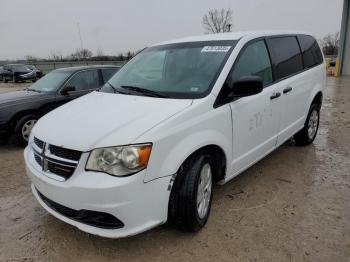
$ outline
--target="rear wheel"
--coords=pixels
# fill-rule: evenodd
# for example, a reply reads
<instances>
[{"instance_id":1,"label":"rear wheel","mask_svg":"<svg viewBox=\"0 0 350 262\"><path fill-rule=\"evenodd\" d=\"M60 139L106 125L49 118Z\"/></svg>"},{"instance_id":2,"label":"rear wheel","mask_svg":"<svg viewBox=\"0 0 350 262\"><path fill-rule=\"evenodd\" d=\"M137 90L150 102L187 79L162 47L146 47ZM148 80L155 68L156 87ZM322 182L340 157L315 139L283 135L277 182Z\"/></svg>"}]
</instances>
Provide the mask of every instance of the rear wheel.
<instances>
[{"instance_id":1,"label":"rear wheel","mask_svg":"<svg viewBox=\"0 0 350 262\"><path fill-rule=\"evenodd\" d=\"M169 209L169 220L174 224L182 226L186 230L194 232L200 230L206 223L209 217L212 199L213 176L212 167L210 156L201 154L202 155L194 155L183 164L178 173L170 196Z\"/></svg>"},{"instance_id":2,"label":"rear wheel","mask_svg":"<svg viewBox=\"0 0 350 262\"><path fill-rule=\"evenodd\" d=\"M35 115L31 114L23 117L18 120L17 123L15 127L15 138L17 143L23 145L27 144L29 139L30 134L32 129L36 123L38 119L39 118Z\"/></svg>"},{"instance_id":3,"label":"rear wheel","mask_svg":"<svg viewBox=\"0 0 350 262\"><path fill-rule=\"evenodd\" d=\"M5 75L2 75L2 81L5 83L7 83L7 80Z\"/></svg>"},{"instance_id":4,"label":"rear wheel","mask_svg":"<svg viewBox=\"0 0 350 262\"><path fill-rule=\"evenodd\" d=\"M318 129L319 125L319 120L320 106L316 104L312 104L309 111L306 121L303 128L298 133L294 135L294 139L297 145L303 146L311 144L314 140L317 134Z\"/></svg>"},{"instance_id":5,"label":"rear wheel","mask_svg":"<svg viewBox=\"0 0 350 262\"><path fill-rule=\"evenodd\" d=\"M17 83L18 81L15 75L13 75L13 83Z\"/></svg>"}]
</instances>

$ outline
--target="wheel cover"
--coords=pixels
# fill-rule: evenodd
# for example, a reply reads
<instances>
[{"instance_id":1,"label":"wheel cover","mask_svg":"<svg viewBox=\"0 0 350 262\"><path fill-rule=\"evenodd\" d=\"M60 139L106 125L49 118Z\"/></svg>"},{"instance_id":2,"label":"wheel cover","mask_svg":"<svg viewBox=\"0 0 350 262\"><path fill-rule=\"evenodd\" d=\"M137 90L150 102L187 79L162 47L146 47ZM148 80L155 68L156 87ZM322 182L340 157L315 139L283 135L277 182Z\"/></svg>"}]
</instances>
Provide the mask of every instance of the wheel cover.
<instances>
[{"instance_id":1,"label":"wheel cover","mask_svg":"<svg viewBox=\"0 0 350 262\"><path fill-rule=\"evenodd\" d=\"M318 112L317 110L313 110L309 118L308 127L308 136L310 140L312 140L316 134L318 128L318 124L319 118Z\"/></svg>"},{"instance_id":2,"label":"wheel cover","mask_svg":"<svg viewBox=\"0 0 350 262\"><path fill-rule=\"evenodd\" d=\"M24 123L23 127L22 128L22 136L25 141L28 141L31 131L35 124L36 124L37 120L33 119L31 119Z\"/></svg>"},{"instance_id":3,"label":"wheel cover","mask_svg":"<svg viewBox=\"0 0 350 262\"><path fill-rule=\"evenodd\" d=\"M212 190L212 173L210 165L207 162L202 168L200 172L200 174L197 191L197 208L198 216L202 219L207 215L211 198Z\"/></svg>"}]
</instances>

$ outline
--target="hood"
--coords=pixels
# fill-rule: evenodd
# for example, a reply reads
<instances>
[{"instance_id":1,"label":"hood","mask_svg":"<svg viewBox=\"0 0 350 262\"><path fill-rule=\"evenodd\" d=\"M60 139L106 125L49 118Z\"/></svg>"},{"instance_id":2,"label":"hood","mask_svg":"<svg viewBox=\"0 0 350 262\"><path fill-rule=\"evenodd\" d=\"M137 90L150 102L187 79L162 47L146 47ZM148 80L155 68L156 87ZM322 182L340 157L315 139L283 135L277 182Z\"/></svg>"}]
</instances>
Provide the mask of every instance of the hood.
<instances>
[{"instance_id":1,"label":"hood","mask_svg":"<svg viewBox=\"0 0 350 262\"><path fill-rule=\"evenodd\" d=\"M22 90L24 91L18 91L2 93L0 95L0 108L9 105L13 105L18 103L22 103L28 101L32 101L33 99L43 95L43 93L40 93L32 91L26 90Z\"/></svg>"},{"instance_id":2,"label":"hood","mask_svg":"<svg viewBox=\"0 0 350 262\"><path fill-rule=\"evenodd\" d=\"M13 68L15 69L12 69L14 73L23 74L27 74L32 72L34 70L28 69L30 68L26 69L19 69Z\"/></svg>"},{"instance_id":3,"label":"hood","mask_svg":"<svg viewBox=\"0 0 350 262\"><path fill-rule=\"evenodd\" d=\"M135 139L149 130L153 127L191 105L192 100L186 99L169 99L139 96L117 94L97 92L93 92L62 106L41 118L32 130L33 135L42 140L48 143L67 148L82 151L88 151L95 148L131 144Z\"/></svg>"}]
</instances>

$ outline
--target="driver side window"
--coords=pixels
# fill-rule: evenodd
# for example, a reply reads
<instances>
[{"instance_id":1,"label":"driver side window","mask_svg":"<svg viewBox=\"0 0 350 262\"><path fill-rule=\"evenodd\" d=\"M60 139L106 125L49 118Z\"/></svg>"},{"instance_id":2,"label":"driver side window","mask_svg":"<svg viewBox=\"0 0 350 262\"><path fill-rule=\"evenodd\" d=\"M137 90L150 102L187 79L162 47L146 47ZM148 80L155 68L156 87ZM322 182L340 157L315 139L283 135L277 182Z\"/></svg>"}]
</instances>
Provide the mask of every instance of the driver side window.
<instances>
[{"instance_id":1,"label":"driver side window","mask_svg":"<svg viewBox=\"0 0 350 262\"><path fill-rule=\"evenodd\" d=\"M97 89L99 86L99 76L97 70L86 70L88 71L83 71L76 74L67 82L66 86L74 86L76 91L80 91L93 89Z\"/></svg>"},{"instance_id":2,"label":"driver side window","mask_svg":"<svg viewBox=\"0 0 350 262\"><path fill-rule=\"evenodd\" d=\"M247 46L243 51L239 57L233 69L230 80L231 84L238 80L242 77L249 76L259 76L263 80L264 86L268 85L273 81L271 64L269 56L264 40L260 40L252 43Z\"/></svg>"}]
</instances>

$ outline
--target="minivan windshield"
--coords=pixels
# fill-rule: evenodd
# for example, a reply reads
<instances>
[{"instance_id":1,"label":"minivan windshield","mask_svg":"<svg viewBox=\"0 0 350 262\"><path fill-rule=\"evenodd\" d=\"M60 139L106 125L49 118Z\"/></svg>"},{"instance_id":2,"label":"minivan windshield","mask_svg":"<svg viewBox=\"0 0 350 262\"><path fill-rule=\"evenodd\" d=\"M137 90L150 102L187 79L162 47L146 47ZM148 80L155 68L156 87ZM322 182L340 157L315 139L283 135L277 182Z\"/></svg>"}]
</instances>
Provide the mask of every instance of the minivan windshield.
<instances>
[{"instance_id":1,"label":"minivan windshield","mask_svg":"<svg viewBox=\"0 0 350 262\"><path fill-rule=\"evenodd\" d=\"M72 71L52 71L41 78L31 86L28 90L39 92L52 92L57 90L63 83L72 73Z\"/></svg>"},{"instance_id":2,"label":"minivan windshield","mask_svg":"<svg viewBox=\"0 0 350 262\"><path fill-rule=\"evenodd\" d=\"M192 42L169 44L151 47L144 50L138 54L119 70L104 86L101 90L103 92L115 92L139 95L163 97L176 98L198 98L206 96L210 91L227 59L235 45L237 41L229 40L230 41L210 41Z\"/></svg>"}]
</instances>

